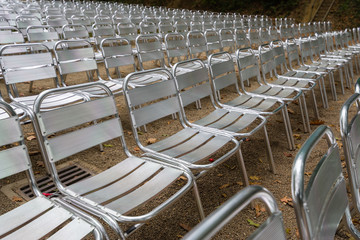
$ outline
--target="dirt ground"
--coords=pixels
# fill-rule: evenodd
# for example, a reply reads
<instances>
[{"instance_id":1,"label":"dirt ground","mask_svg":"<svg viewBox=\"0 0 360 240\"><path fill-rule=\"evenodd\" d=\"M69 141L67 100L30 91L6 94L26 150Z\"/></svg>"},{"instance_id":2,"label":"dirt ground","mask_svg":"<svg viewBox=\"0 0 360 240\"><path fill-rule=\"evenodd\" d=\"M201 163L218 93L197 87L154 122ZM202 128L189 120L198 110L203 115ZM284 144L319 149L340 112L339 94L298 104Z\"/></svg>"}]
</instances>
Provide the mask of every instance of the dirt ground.
<instances>
[{"instance_id":1,"label":"dirt ground","mask_svg":"<svg viewBox=\"0 0 360 240\"><path fill-rule=\"evenodd\" d=\"M289 239L298 239L295 214L291 202L285 203L280 200L286 197L291 198L291 171L294 158L298 150L292 151L288 150L284 127L281 114L268 118L267 128L271 143L277 174L271 174L267 160L265 144L262 131L244 141L241 146L250 183L264 186L272 192L277 201L279 207L283 214L286 232ZM129 239L179 239L199 222L199 217L192 193L190 192L173 205L151 221L146 224L129 237ZM198 186L206 215L209 214L237 192L244 188L242 175L234 155L226 162L197 180ZM90 166L94 166L93 171L104 170L114 165L126 157L118 140L112 140L106 145L104 152L100 152L98 146L76 155L65 160L84 162ZM249 219L255 223L262 223L267 215L261 209L257 212L248 206L214 238L217 239L243 239L257 228L250 224ZM353 93L354 89L346 89L343 96L338 89L338 101L333 101L328 87L329 109L324 109L321 104L318 88L316 93L318 100L321 120L332 128L336 135L340 140L339 125L339 111L344 101ZM179 122L170 117L166 117L147 126L147 132L142 130L141 140L145 142L149 138L163 139L181 129ZM131 131L129 116L123 96L117 96L116 101L124 129L127 146L136 156L141 154L138 150ZM295 143L298 149L309 136L309 132L304 134L298 105L292 104L289 109L293 132L295 137ZM36 177L44 176L45 172L36 140L26 140L29 149ZM186 107L186 114L190 121L198 119L207 114L213 109L208 98L201 100L202 108L198 109L193 105ZM16 202L0 191L0 215L26 201ZM307 167L307 171L311 171L326 145L323 143L320 148L316 149ZM52 86L52 82L34 83L34 94ZM0 188L24 178L23 175L0 180ZM85 76L75 75L68 78L68 84L84 82ZM31 124L23 125L26 138L35 134ZM227 89L222 96L224 101L235 96L234 89ZM345 230L341 229L335 238L346 239L350 236ZM19 88L28 96L28 83ZM104 65L100 64L101 75L105 77ZM4 84L0 83L1 91L6 98ZM113 232L109 231L111 239L115 239ZM311 119L313 115L312 110L309 106L309 112ZM316 129L317 125L312 125L311 130ZM308 106L311 103L308 98Z\"/></svg>"}]
</instances>

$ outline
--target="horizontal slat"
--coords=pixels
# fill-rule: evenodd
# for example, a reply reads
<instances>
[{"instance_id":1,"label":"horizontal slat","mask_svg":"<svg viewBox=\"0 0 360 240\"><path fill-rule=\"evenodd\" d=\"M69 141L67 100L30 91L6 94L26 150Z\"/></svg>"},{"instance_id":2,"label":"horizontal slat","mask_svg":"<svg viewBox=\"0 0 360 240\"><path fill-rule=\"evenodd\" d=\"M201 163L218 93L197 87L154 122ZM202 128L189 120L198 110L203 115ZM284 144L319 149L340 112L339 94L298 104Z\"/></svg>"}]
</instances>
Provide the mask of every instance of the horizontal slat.
<instances>
[{"instance_id":1,"label":"horizontal slat","mask_svg":"<svg viewBox=\"0 0 360 240\"><path fill-rule=\"evenodd\" d=\"M0 34L0 44L5 44L20 43L24 43L25 41L23 35L20 33L12 33L10 34Z\"/></svg>"},{"instance_id":2,"label":"horizontal slat","mask_svg":"<svg viewBox=\"0 0 360 240\"><path fill-rule=\"evenodd\" d=\"M180 90L182 90L187 87L192 86L205 81L209 81L208 71L207 68L203 67L186 73L185 74L177 75L176 78L177 83L178 81L178 86ZM181 64L177 65L180 67L183 65Z\"/></svg>"},{"instance_id":3,"label":"horizontal slat","mask_svg":"<svg viewBox=\"0 0 360 240\"><path fill-rule=\"evenodd\" d=\"M225 116L228 112L228 111L221 109L217 109L213 111L209 113L209 114L202 118L197 121L193 122L199 125L205 126L210 124ZM240 112L239 115L241 115Z\"/></svg>"},{"instance_id":4,"label":"horizontal slat","mask_svg":"<svg viewBox=\"0 0 360 240\"><path fill-rule=\"evenodd\" d=\"M47 239L50 240L75 240L82 239L87 235L93 231L95 229L90 224L81 219L77 218L73 220Z\"/></svg>"},{"instance_id":5,"label":"horizontal slat","mask_svg":"<svg viewBox=\"0 0 360 240\"><path fill-rule=\"evenodd\" d=\"M167 116L180 111L180 106L177 98L176 97L172 97L165 100L143 107L140 108L133 111L133 116L135 120L136 126L141 126L159 119L163 117Z\"/></svg>"},{"instance_id":6,"label":"horizontal slat","mask_svg":"<svg viewBox=\"0 0 360 240\"><path fill-rule=\"evenodd\" d=\"M132 53L132 47L129 43L129 45L124 45L108 47L103 47L103 52L105 53L105 57L120 55L120 56L124 55L128 55Z\"/></svg>"},{"instance_id":7,"label":"horizontal slat","mask_svg":"<svg viewBox=\"0 0 360 240\"><path fill-rule=\"evenodd\" d=\"M85 195L85 197L97 203L103 203L119 196L137 187L147 180L149 178L159 170L160 170L162 165L149 162L145 163L136 169L124 178L116 180L112 184L92 193Z\"/></svg>"},{"instance_id":8,"label":"horizontal slat","mask_svg":"<svg viewBox=\"0 0 360 240\"><path fill-rule=\"evenodd\" d=\"M97 68L96 60L94 59L90 59L90 60L74 62L61 63L58 65L60 69L60 73L63 74L73 73L80 72L88 71L92 70L96 70Z\"/></svg>"},{"instance_id":9,"label":"horizontal slat","mask_svg":"<svg viewBox=\"0 0 360 240\"><path fill-rule=\"evenodd\" d=\"M66 39L77 38L88 38L89 36L88 32L85 28L85 30L80 30L68 31L64 31L64 33L63 33Z\"/></svg>"},{"instance_id":10,"label":"horizontal slat","mask_svg":"<svg viewBox=\"0 0 360 240\"><path fill-rule=\"evenodd\" d=\"M210 84L208 83L204 84L202 84L185 91L181 92L180 93L181 98L183 103L183 106L186 106L194 102L203 98L211 95L212 94Z\"/></svg>"},{"instance_id":11,"label":"horizontal slat","mask_svg":"<svg viewBox=\"0 0 360 240\"><path fill-rule=\"evenodd\" d=\"M164 53L161 51L157 51L153 52L143 52L138 54L138 57L139 55L141 61L144 62L148 61L159 60L164 59Z\"/></svg>"},{"instance_id":12,"label":"horizontal slat","mask_svg":"<svg viewBox=\"0 0 360 240\"><path fill-rule=\"evenodd\" d=\"M131 55L127 56L123 56L114 58L105 58L105 60L104 60L106 63L108 68L112 68L124 66L129 65L133 65L135 62L134 57Z\"/></svg>"},{"instance_id":13,"label":"horizontal slat","mask_svg":"<svg viewBox=\"0 0 360 240\"><path fill-rule=\"evenodd\" d=\"M45 213L28 224L2 239L6 240L17 239L23 239L25 238L31 240L33 239L36 240L41 238L66 221L71 217L71 214L63 209L56 207Z\"/></svg>"},{"instance_id":14,"label":"horizontal slat","mask_svg":"<svg viewBox=\"0 0 360 240\"><path fill-rule=\"evenodd\" d=\"M235 72L234 64L231 58L230 60L226 61L220 61L213 64L211 64L211 67L213 76L217 76L227 72Z\"/></svg>"},{"instance_id":15,"label":"horizontal slat","mask_svg":"<svg viewBox=\"0 0 360 240\"><path fill-rule=\"evenodd\" d=\"M140 52L145 51L151 51L157 49L161 49L161 43L158 41L153 41L155 42L151 42L139 43L137 44L138 48L138 49Z\"/></svg>"},{"instance_id":16,"label":"horizontal slat","mask_svg":"<svg viewBox=\"0 0 360 240\"><path fill-rule=\"evenodd\" d=\"M46 146L48 151L51 156L51 161L55 162L69 156L82 151L99 144L110 140L114 138L122 135L122 130L119 124L119 119L115 118L110 120L69 133L56 137L46 140Z\"/></svg>"},{"instance_id":17,"label":"horizontal slat","mask_svg":"<svg viewBox=\"0 0 360 240\"><path fill-rule=\"evenodd\" d=\"M121 161L121 162L110 168L92 177L79 182L72 185L67 188L80 195L81 195L102 187L109 184L115 180L123 177L127 174L143 164L145 160L135 157L131 157Z\"/></svg>"},{"instance_id":18,"label":"horizontal slat","mask_svg":"<svg viewBox=\"0 0 360 240\"><path fill-rule=\"evenodd\" d=\"M56 76L56 72L54 66L50 66L48 67L43 67L31 69L12 71L11 71L3 73L5 80L6 84L10 84L23 82L30 81L45 79L51 78L55 78Z\"/></svg>"},{"instance_id":19,"label":"horizontal slat","mask_svg":"<svg viewBox=\"0 0 360 240\"><path fill-rule=\"evenodd\" d=\"M131 104L131 106L136 106L155 100L160 99L167 96L170 96L176 93L176 90L174 80L167 80L159 82L149 85L145 87L140 87L129 90L128 91L129 96ZM132 83L131 78L129 82L130 83Z\"/></svg>"},{"instance_id":20,"label":"horizontal slat","mask_svg":"<svg viewBox=\"0 0 360 240\"><path fill-rule=\"evenodd\" d=\"M0 120L0 133L1 131L0 138L0 146L6 145L12 143L17 142L23 139L23 135L20 128L19 121L17 116L12 116L14 117L9 117L5 119Z\"/></svg>"},{"instance_id":21,"label":"horizontal slat","mask_svg":"<svg viewBox=\"0 0 360 240\"><path fill-rule=\"evenodd\" d=\"M126 213L145 202L160 193L164 189L171 183L177 179L182 173L181 171L174 169L169 168L165 168L159 173L136 190L117 200L105 206L116 211L120 213Z\"/></svg>"},{"instance_id":22,"label":"horizontal slat","mask_svg":"<svg viewBox=\"0 0 360 240\"><path fill-rule=\"evenodd\" d=\"M94 52L92 48L88 47L89 48L70 49L64 50L58 50L56 51L57 55L57 60L61 62L62 61L66 61L78 59L87 58L93 58L94 56ZM71 42L70 44L72 44Z\"/></svg>"},{"instance_id":23,"label":"horizontal slat","mask_svg":"<svg viewBox=\"0 0 360 240\"><path fill-rule=\"evenodd\" d=\"M189 52L188 54L188 49L186 48L184 49L179 49L167 50L167 56L171 58L172 57L188 56Z\"/></svg>"},{"instance_id":24,"label":"horizontal slat","mask_svg":"<svg viewBox=\"0 0 360 240\"><path fill-rule=\"evenodd\" d=\"M247 114L243 116L238 120L229 126L223 129L230 132L239 132L247 127L255 121L258 117L257 115L251 114Z\"/></svg>"},{"instance_id":25,"label":"horizontal slat","mask_svg":"<svg viewBox=\"0 0 360 240\"><path fill-rule=\"evenodd\" d=\"M59 38L58 33L56 32L35 32L31 33L28 33L29 40L32 41L37 41L54 40L58 40Z\"/></svg>"},{"instance_id":26,"label":"horizontal slat","mask_svg":"<svg viewBox=\"0 0 360 240\"><path fill-rule=\"evenodd\" d=\"M220 90L227 87L231 85L233 85L237 83L237 79L235 71L225 75L217 78L217 79L214 80L215 90Z\"/></svg>"},{"instance_id":27,"label":"horizontal slat","mask_svg":"<svg viewBox=\"0 0 360 240\"><path fill-rule=\"evenodd\" d=\"M0 232L0 236L20 226L24 223L35 217L41 213L52 207L53 205L50 201L46 199L41 197L38 197L0 216L0 226L1 224ZM24 238L19 238L22 239Z\"/></svg>"},{"instance_id":28,"label":"horizontal slat","mask_svg":"<svg viewBox=\"0 0 360 240\"><path fill-rule=\"evenodd\" d=\"M116 113L117 111L112 97L105 97L99 99L71 106L59 108L55 110L48 111L37 114L42 124L40 124L43 135L47 135L75 126L98 119L112 115Z\"/></svg>"},{"instance_id":29,"label":"horizontal slat","mask_svg":"<svg viewBox=\"0 0 360 240\"><path fill-rule=\"evenodd\" d=\"M1 64L3 68L8 69L12 69L37 66L52 64L53 63L51 53L47 52L48 53L37 53L18 55L6 56L2 56L0 60L1 60Z\"/></svg>"}]
</instances>

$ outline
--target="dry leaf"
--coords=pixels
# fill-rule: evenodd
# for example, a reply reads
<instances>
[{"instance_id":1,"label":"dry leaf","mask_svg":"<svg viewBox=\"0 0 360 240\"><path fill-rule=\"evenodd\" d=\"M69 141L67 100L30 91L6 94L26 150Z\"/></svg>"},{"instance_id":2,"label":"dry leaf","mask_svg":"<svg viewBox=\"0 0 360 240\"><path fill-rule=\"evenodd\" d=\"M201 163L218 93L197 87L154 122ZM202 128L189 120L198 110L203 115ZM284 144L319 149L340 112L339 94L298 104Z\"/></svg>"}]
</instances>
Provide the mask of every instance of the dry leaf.
<instances>
[{"instance_id":1,"label":"dry leaf","mask_svg":"<svg viewBox=\"0 0 360 240\"><path fill-rule=\"evenodd\" d=\"M40 151L29 151L29 155L32 156L39 154L40 154Z\"/></svg>"},{"instance_id":2,"label":"dry leaf","mask_svg":"<svg viewBox=\"0 0 360 240\"><path fill-rule=\"evenodd\" d=\"M249 179L255 181L255 180L259 180L261 179L257 176L250 176Z\"/></svg>"},{"instance_id":3,"label":"dry leaf","mask_svg":"<svg viewBox=\"0 0 360 240\"><path fill-rule=\"evenodd\" d=\"M285 230L288 235L292 234L291 233L291 229L290 228L286 228Z\"/></svg>"},{"instance_id":4,"label":"dry leaf","mask_svg":"<svg viewBox=\"0 0 360 240\"><path fill-rule=\"evenodd\" d=\"M227 194L223 193L222 196L225 198L227 198Z\"/></svg>"},{"instance_id":5,"label":"dry leaf","mask_svg":"<svg viewBox=\"0 0 360 240\"><path fill-rule=\"evenodd\" d=\"M297 144L295 145L297 149L300 149L301 148L301 144Z\"/></svg>"},{"instance_id":6,"label":"dry leaf","mask_svg":"<svg viewBox=\"0 0 360 240\"><path fill-rule=\"evenodd\" d=\"M109 144L103 144L104 147L113 147L113 145Z\"/></svg>"},{"instance_id":7,"label":"dry leaf","mask_svg":"<svg viewBox=\"0 0 360 240\"><path fill-rule=\"evenodd\" d=\"M279 180L276 180L273 182L278 183L283 183Z\"/></svg>"},{"instance_id":8,"label":"dry leaf","mask_svg":"<svg viewBox=\"0 0 360 240\"><path fill-rule=\"evenodd\" d=\"M23 202L23 199L17 196L13 196L12 199L13 202Z\"/></svg>"},{"instance_id":9,"label":"dry leaf","mask_svg":"<svg viewBox=\"0 0 360 240\"><path fill-rule=\"evenodd\" d=\"M144 133L140 131L136 132L139 134L137 135L143 135Z\"/></svg>"},{"instance_id":10,"label":"dry leaf","mask_svg":"<svg viewBox=\"0 0 360 240\"><path fill-rule=\"evenodd\" d=\"M283 121L281 120L276 120L276 122L283 123Z\"/></svg>"},{"instance_id":11,"label":"dry leaf","mask_svg":"<svg viewBox=\"0 0 360 240\"><path fill-rule=\"evenodd\" d=\"M181 223L179 224L181 228L182 227L184 230L189 231L192 229L189 225Z\"/></svg>"},{"instance_id":12,"label":"dry leaf","mask_svg":"<svg viewBox=\"0 0 360 240\"><path fill-rule=\"evenodd\" d=\"M177 179L186 180L187 180L187 178L183 176L181 176Z\"/></svg>"},{"instance_id":13,"label":"dry leaf","mask_svg":"<svg viewBox=\"0 0 360 240\"><path fill-rule=\"evenodd\" d=\"M259 158L259 162L263 163L263 162L261 158Z\"/></svg>"},{"instance_id":14,"label":"dry leaf","mask_svg":"<svg viewBox=\"0 0 360 240\"><path fill-rule=\"evenodd\" d=\"M296 229L296 235L297 239L300 239L300 236L299 231L300 230Z\"/></svg>"},{"instance_id":15,"label":"dry leaf","mask_svg":"<svg viewBox=\"0 0 360 240\"><path fill-rule=\"evenodd\" d=\"M137 152L141 150L140 149L139 147L134 147L133 150Z\"/></svg>"},{"instance_id":16,"label":"dry leaf","mask_svg":"<svg viewBox=\"0 0 360 240\"><path fill-rule=\"evenodd\" d=\"M287 109L290 114L295 114L295 112L291 109L289 108Z\"/></svg>"},{"instance_id":17,"label":"dry leaf","mask_svg":"<svg viewBox=\"0 0 360 240\"><path fill-rule=\"evenodd\" d=\"M146 144L152 144L156 142L158 140L155 138L148 138L146 142L148 143Z\"/></svg>"},{"instance_id":18,"label":"dry leaf","mask_svg":"<svg viewBox=\"0 0 360 240\"><path fill-rule=\"evenodd\" d=\"M325 121L323 120L313 120L315 121L310 121L310 125L321 125L325 123Z\"/></svg>"},{"instance_id":19,"label":"dry leaf","mask_svg":"<svg viewBox=\"0 0 360 240\"><path fill-rule=\"evenodd\" d=\"M219 189L223 189L229 187L231 185L228 183L226 184L225 184L219 187Z\"/></svg>"},{"instance_id":20,"label":"dry leaf","mask_svg":"<svg viewBox=\"0 0 360 240\"><path fill-rule=\"evenodd\" d=\"M244 185L243 182L239 181L235 183L239 184L237 185L243 186Z\"/></svg>"},{"instance_id":21,"label":"dry leaf","mask_svg":"<svg viewBox=\"0 0 360 240\"><path fill-rule=\"evenodd\" d=\"M218 177L222 177L224 175L222 174L217 174Z\"/></svg>"},{"instance_id":22,"label":"dry leaf","mask_svg":"<svg viewBox=\"0 0 360 240\"><path fill-rule=\"evenodd\" d=\"M346 167L346 163L344 162L341 163L343 169L344 168Z\"/></svg>"},{"instance_id":23,"label":"dry leaf","mask_svg":"<svg viewBox=\"0 0 360 240\"><path fill-rule=\"evenodd\" d=\"M292 198L286 196L280 199L280 200L282 203L287 204L288 202L292 202Z\"/></svg>"},{"instance_id":24,"label":"dry leaf","mask_svg":"<svg viewBox=\"0 0 360 240\"><path fill-rule=\"evenodd\" d=\"M178 234L177 237L181 239L185 236Z\"/></svg>"},{"instance_id":25,"label":"dry leaf","mask_svg":"<svg viewBox=\"0 0 360 240\"><path fill-rule=\"evenodd\" d=\"M294 156L290 153L286 152L284 152L284 155L287 157L292 157Z\"/></svg>"},{"instance_id":26,"label":"dry leaf","mask_svg":"<svg viewBox=\"0 0 360 240\"><path fill-rule=\"evenodd\" d=\"M261 182L250 182L250 185L261 185Z\"/></svg>"},{"instance_id":27,"label":"dry leaf","mask_svg":"<svg viewBox=\"0 0 360 240\"><path fill-rule=\"evenodd\" d=\"M36 161L36 165L40 167L44 167L44 162L42 161Z\"/></svg>"},{"instance_id":28,"label":"dry leaf","mask_svg":"<svg viewBox=\"0 0 360 240\"><path fill-rule=\"evenodd\" d=\"M299 134L293 134L293 137L298 140L302 139L301 138L301 135Z\"/></svg>"},{"instance_id":29,"label":"dry leaf","mask_svg":"<svg viewBox=\"0 0 360 240\"><path fill-rule=\"evenodd\" d=\"M305 172L304 174L307 176L311 176L312 174L312 172Z\"/></svg>"},{"instance_id":30,"label":"dry leaf","mask_svg":"<svg viewBox=\"0 0 360 240\"><path fill-rule=\"evenodd\" d=\"M262 213L263 212L267 211L266 210L264 207L259 204L257 204L255 205L256 217L259 217Z\"/></svg>"},{"instance_id":31,"label":"dry leaf","mask_svg":"<svg viewBox=\"0 0 360 240\"><path fill-rule=\"evenodd\" d=\"M36 139L36 136L32 135L30 137L29 135L26 139L29 141L34 140L32 139Z\"/></svg>"},{"instance_id":32,"label":"dry leaf","mask_svg":"<svg viewBox=\"0 0 360 240\"><path fill-rule=\"evenodd\" d=\"M249 225L253 226L257 228L261 225L257 223L256 223L250 219L247 219L247 220L249 224Z\"/></svg>"},{"instance_id":33,"label":"dry leaf","mask_svg":"<svg viewBox=\"0 0 360 240\"><path fill-rule=\"evenodd\" d=\"M131 131L127 131L128 136L129 135L132 135L132 132Z\"/></svg>"}]
</instances>

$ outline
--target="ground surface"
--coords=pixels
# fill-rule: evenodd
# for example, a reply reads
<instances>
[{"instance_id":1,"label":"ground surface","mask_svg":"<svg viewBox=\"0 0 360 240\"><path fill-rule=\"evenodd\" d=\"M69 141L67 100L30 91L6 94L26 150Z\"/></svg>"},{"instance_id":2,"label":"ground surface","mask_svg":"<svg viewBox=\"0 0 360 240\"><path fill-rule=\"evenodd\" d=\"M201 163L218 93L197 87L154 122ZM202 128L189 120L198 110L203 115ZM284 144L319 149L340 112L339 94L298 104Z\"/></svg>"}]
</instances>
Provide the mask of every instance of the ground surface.
<instances>
[{"instance_id":1,"label":"ground surface","mask_svg":"<svg viewBox=\"0 0 360 240\"><path fill-rule=\"evenodd\" d=\"M269 118L267 126L274 158L277 170L277 174L270 173L267 161L265 145L262 130L242 143L242 147L245 163L251 184L257 184L265 187L273 193L283 214L287 234L290 239L297 239L297 226L293 207L281 201L285 196L291 198L291 190L290 186L292 162L298 150L294 151L288 151L281 114ZM129 239L178 239L185 235L187 231L200 221L191 191L171 207L134 233ZM234 156L225 163L205 175L197 181L206 216L237 192L244 188L242 175ZM104 170L112 166L125 157L119 142L114 140L109 142L103 153L96 147L72 157L69 160L82 161L97 169ZM260 223L265 219L266 213L262 212L260 207L260 213L248 207L218 234L216 239L243 239L256 228L247 221L251 220L256 223ZM345 89L345 96L338 91L338 101L336 102L331 99L330 91L328 91L330 109L323 109L320 102L319 93L317 90L321 120L332 128L336 136L340 138L339 127L339 111L344 101L353 93L354 89ZM147 126L147 132L142 131L141 140L145 141L150 138L162 139L181 129L179 122L168 117ZM133 154L140 155L131 132L130 122L123 96L118 96L116 100L121 117L128 147ZM300 147L310 134L303 131L299 109L296 104L291 104L289 109L296 146ZM35 138L27 142L36 175L40 176L45 173L38 147ZM212 108L209 99L204 99L200 110L196 109L195 105L190 105L185 109L189 120L195 120L210 112ZM0 215L25 201L16 202L0 192ZM34 84L34 93L39 92L53 85L50 83L43 82ZM0 188L26 177L24 176L0 180ZM84 76L76 75L68 78L69 84L83 82ZM33 127L29 124L24 126L25 137L34 136ZM236 95L232 89L228 89L222 96L224 101ZM347 240L348 236L342 229L336 238ZM322 144L323 148L315 150L313 158L319 157L326 145ZM314 165L314 159L308 164L309 172ZM21 89L27 90L29 85L25 84ZM5 90L1 82L1 89L4 96ZM100 65L102 75L104 76L103 65ZM311 125L312 131L316 129L317 125ZM310 117L314 115L310 108L309 108ZM25 90L24 95L30 94ZM110 232L113 239L115 236Z\"/></svg>"}]
</instances>

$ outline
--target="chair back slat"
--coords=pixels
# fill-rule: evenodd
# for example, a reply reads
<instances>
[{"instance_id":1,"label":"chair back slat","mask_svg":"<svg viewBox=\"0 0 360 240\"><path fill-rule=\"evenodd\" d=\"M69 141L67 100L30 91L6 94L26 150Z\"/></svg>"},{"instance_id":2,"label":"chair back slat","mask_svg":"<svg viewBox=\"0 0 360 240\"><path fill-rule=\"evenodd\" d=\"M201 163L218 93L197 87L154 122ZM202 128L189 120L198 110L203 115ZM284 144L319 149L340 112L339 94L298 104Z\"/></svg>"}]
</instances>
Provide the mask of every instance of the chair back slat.
<instances>
[{"instance_id":1,"label":"chair back slat","mask_svg":"<svg viewBox=\"0 0 360 240\"><path fill-rule=\"evenodd\" d=\"M0 179L10 176L23 171L27 170L31 167L30 160L28 154L27 149L25 145L21 145L19 146L4 150L0 151Z\"/></svg>"},{"instance_id":2,"label":"chair back slat","mask_svg":"<svg viewBox=\"0 0 360 240\"><path fill-rule=\"evenodd\" d=\"M93 58L94 56L94 52L92 48L79 48L77 49L70 49L60 50L56 52L56 54L58 61L62 62L74 60L78 59ZM81 42L80 40L79 42Z\"/></svg>"}]
</instances>

